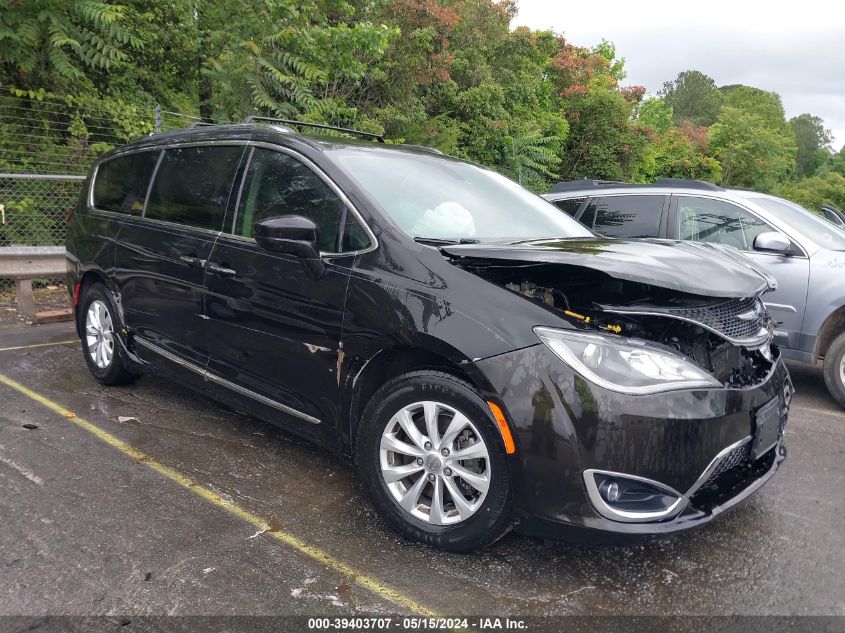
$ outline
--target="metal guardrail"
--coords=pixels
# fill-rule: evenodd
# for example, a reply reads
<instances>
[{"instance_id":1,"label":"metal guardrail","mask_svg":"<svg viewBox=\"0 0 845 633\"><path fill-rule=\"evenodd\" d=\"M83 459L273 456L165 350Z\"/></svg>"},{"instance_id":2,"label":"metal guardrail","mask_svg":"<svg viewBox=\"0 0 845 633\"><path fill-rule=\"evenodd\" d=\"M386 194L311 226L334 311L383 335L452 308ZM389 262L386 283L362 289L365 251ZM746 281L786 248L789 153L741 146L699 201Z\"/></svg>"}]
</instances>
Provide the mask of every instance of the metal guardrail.
<instances>
[{"instance_id":1,"label":"metal guardrail","mask_svg":"<svg viewBox=\"0 0 845 633\"><path fill-rule=\"evenodd\" d=\"M16 246L0 247L0 277L15 280L17 302L19 311L28 317L35 317L35 304L31 280L44 277L50 278L64 277L67 269L66 258L66 251L64 247Z\"/></svg>"}]
</instances>

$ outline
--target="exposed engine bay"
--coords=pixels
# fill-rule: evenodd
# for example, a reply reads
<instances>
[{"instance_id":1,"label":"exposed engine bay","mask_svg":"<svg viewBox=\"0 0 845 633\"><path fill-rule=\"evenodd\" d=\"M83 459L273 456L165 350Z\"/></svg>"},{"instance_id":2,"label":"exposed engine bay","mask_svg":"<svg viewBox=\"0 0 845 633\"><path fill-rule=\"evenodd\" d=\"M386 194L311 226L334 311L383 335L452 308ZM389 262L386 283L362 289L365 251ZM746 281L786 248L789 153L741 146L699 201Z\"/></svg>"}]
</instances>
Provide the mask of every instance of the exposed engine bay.
<instances>
[{"instance_id":1,"label":"exposed engine bay","mask_svg":"<svg viewBox=\"0 0 845 633\"><path fill-rule=\"evenodd\" d=\"M464 262L461 266L484 278L555 311L581 331L597 331L655 342L681 353L709 372L727 387L745 387L761 383L772 368L775 351L771 343L774 326L759 298L723 299L693 295L646 284L614 279L603 273L586 269L546 264L503 265Z\"/></svg>"}]
</instances>

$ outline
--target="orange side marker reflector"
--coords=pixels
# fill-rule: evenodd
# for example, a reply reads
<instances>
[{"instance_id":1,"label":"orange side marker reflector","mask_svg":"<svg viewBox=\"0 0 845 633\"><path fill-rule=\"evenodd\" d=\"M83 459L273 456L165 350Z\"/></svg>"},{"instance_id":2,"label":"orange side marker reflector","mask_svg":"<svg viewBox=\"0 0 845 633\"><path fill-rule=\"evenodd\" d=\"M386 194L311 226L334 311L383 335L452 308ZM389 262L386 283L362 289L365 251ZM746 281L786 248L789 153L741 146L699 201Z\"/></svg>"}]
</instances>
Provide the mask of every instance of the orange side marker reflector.
<instances>
[{"instance_id":1,"label":"orange side marker reflector","mask_svg":"<svg viewBox=\"0 0 845 633\"><path fill-rule=\"evenodd\" d=\"M502 436L507 454L514 454L516 450L514 441L506 420L501 408L495 403L488 401L488 404L498 425L500 432Z\"/></svg>"}]
</instances>

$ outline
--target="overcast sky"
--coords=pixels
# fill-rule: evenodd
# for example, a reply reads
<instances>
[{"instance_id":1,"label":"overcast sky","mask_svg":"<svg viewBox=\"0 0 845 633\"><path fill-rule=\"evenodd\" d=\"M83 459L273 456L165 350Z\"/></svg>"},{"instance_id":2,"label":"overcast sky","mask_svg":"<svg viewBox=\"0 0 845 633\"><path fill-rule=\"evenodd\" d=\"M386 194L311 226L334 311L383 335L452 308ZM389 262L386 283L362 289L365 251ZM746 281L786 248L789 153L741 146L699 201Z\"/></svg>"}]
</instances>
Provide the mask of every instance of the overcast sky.
<instances>
[{"instance_id":1,"label":"overcast sky","mask_svg":"<svg viewBox=\"0 0 845 633\"><path fill-rule=\"evenodd\" d=\"M840 2L813 0L789 1L710 0L705 3L695 3L696 10L683 8L693 3L659 0L640 2L614 0L567 2L548 0L518 0L519 13L514 24L560 32L573 44L591 47L604 38L614 42L618 54L626 59L626 85L644 85L650 93L656 93L665 81L674 79L682 70L696 69L708 74L720 85L740 83L779 93L782 98L787 118L806 112L822 117L835 138L833 145L837 150L845 144L845 5Z\"/></svg>"}]
</instances>

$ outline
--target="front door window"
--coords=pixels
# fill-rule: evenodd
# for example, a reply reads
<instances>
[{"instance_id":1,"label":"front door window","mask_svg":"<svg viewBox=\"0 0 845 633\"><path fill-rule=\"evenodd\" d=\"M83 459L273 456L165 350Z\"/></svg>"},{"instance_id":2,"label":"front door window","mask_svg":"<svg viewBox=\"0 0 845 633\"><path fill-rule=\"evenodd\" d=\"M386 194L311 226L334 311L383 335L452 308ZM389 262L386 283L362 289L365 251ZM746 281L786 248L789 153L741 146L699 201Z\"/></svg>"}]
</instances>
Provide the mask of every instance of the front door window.
<instances>
[{"instance_id":1,"label":"front door window","mask_svg":"<svg viewBox=\"0 0 845 633\"><path fill-rule=\"evenodd\" d=\"M679 239L729 245L743 251L752 251L756 237L762 233L774 231L770 226L749 212L731 203L714 199L690 196L678 196Z\"/></svg>"}]
</instances>

